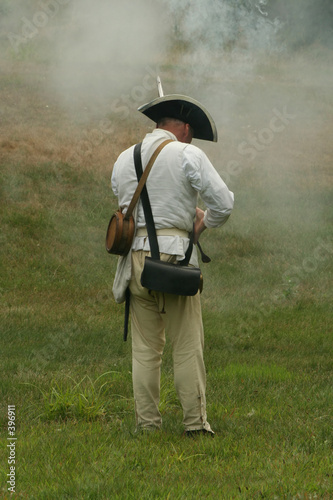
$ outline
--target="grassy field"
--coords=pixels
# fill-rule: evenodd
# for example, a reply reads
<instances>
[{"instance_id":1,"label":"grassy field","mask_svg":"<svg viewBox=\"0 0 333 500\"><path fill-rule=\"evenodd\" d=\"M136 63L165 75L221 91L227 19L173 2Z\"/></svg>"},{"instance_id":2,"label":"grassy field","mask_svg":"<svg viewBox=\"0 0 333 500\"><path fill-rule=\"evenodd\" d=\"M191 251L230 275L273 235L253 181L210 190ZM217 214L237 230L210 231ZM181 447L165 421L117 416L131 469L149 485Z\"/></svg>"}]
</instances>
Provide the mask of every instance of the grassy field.
<instances>
[{"instance_id":1,"label":"grassy field","mask_svg":"<svg viewBox=\"0 0 333 500\"><path fill-rule=\"evenodd\" d=\"M226 124L217 116L221 140L217 147L202 144L236 195L234 214L224 228L204 233L201 244L212 259L212 264L202 266L205 281L202 302L205 328L208 416L217 438L189 440L182 436L182 413L173 387L171 349L167 345L163 366L161 409L163 416L163 432L148 436L135 434L131 377L131 345L122 341L123 307L114 304L111 287L117 260L106 253L104 245L106 226L116 202L111 195L109 181L113 162L122 149L141 139L147 128L145 120L122 121L115 134L96 135L94 116L87 125L60 106L56 95L45 91L44 83L51 67L29 53L28 46L18 54L2 51L0 83L1 117L0 131L1 193L1 350L1 439L3 452L0 464L0 498L8 498L9 460L15 455L15 497L34 499L255 499L333 499L333 452L332 217L332 81L326 65L332 54L319 57L300 55L293 60L258 65L250 80L211 80L211 89L232 89L241 96L232 110L235 119ZM275 108L281 110L286 106L290 117L284 131L268 135ZM9 449L8 406L15 406L15 447ZM239 154L238 147L251 133L262 141L246 155ZM172 85L173 64L163 67ZM325 75L324 82L311 76Z\"/></svg>"}]
</instances>

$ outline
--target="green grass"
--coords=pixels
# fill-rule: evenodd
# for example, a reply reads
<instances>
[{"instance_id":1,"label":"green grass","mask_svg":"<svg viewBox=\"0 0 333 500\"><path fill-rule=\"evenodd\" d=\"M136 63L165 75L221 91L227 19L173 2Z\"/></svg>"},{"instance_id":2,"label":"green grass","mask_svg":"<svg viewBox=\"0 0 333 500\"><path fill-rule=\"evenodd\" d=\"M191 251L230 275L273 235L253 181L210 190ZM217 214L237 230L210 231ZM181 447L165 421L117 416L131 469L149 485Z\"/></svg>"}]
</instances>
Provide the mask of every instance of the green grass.
<instances>
[{"instance_id":1,"label":"green grass","mask_svg":"<svg viewBox=\"0 0 333 500\"><path fill-rule=\"evenodd\" d=\"M205 331L205 359L207 370L207 397L209 421L216 432L216 439L185 439L182 434L182 412L173 387L171 350L167 343L163 365L161 404L164 428L159 434L135 435L131 372L131 345L122 341L123 307L115 304L112 295L112 283L117 259L107 254L103 245L108 219L116 206L109 189L109 170L52 161L2 161L0 174L1 218L0 252L1 358L0 375L1 439L4 451L7 444L7 405L16 405L16 497L34 499L186 499L207 498L328 499L333 497L333 430L332 241L332 181L325 162L291 168L281 160L278 171L267 158L258 156L257 164L232 181L237 203L232 217L224 228L204 233L201 242L213 263L202 266L204 277L202 300ZM0 461L1 498L9 498L6 485L8 471L7 454L5 450Z\"/></svg>"},{"instance_id":2,"label":"green grass","mask_svg":"<svg viewBox=\"0 0 333 500\"><path fill-rule=\"evenodd\" d=\"M161 405L164 422L163 432L143 437L135 434L131 380L130 344L122 341L123 307L113 303L111 288L116 259L104 251L104 234L111 208L107 186L100 174L75 170L64 164L22 166L2 165L2 219L1 350L3 360L1 378L2 438L6 444L7 404L15 405L17 414L17 493L24 498L199 498L327 498L332 497L332 416L333 412L331 307L329 254L324 252L314 272L305 271L296 285L284 282L283 275L292 258L301 265L306 255L313 255L317 235L328 238L326 221L318 225L318 219L305 232L301 226L291 240L281 235L280 228L259 223L249 236L241 233L247 216L239 207L226 229L205 234L203 240L214 262L204 268L205 286L202 298L206 336L207 394L209 419L217 434L215 440L186 440L182 435L182 413L173 388L170 346L166 348L163 371ZM5 458L1 464L2 491L4 496L7 465ZM327 209L325 198L321 198L323 212ZM299 210L306 212L307 200ZM298 211L294 221L300 223ZM311 246L307 234L312 232Z\"/></svg>"}]
</instances>

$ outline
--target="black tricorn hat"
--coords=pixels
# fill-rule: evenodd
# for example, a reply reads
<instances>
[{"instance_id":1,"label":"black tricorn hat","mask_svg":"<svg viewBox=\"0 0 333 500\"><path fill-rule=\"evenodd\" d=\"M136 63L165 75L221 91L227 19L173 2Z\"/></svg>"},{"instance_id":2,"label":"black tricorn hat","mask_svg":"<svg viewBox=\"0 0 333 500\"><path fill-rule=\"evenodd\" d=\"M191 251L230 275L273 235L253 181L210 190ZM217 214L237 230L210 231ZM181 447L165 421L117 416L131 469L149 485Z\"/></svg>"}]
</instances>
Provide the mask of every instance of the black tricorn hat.
<instances>
[{"instance_id":1,"label":"black tricorn hat","mask_svg":"<svg viewBox=\"0 0 333 500\"><path fill-rule=\"evenodd\" d=\"M194 129L194 138L210 141L217 142L218 137L215 123L209 112L196 100L183 95L171 94L157 98L150 102L139 107L138 110L156 123L157 123L164 117L175 118L189 124Z\"/></svg>"}]
</instances>

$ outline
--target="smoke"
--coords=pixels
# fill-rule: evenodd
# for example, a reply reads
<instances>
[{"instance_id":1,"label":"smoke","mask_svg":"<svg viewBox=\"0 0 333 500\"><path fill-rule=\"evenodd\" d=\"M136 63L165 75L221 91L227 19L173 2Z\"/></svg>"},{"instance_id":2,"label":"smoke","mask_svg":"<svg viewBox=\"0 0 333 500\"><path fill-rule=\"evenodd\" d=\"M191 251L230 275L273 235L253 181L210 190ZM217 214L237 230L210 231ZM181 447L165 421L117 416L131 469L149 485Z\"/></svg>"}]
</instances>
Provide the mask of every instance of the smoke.
<instances>
[{"instance_id":1,"label":"smoke","mask_svg":"<svg viewBox=\"0 0 333 500\"><path fill-rule=\"evenodd\" d=\"M37 82L41 107L35 93L25 106L18 89L15 98L20 106L15 106L17 123L29 114L28 126L35 119L38 125L41 115L54 117L53 127L62 126L62 116L48 107L50 94L56 111L61 103L71 119L79 121L79 128L65 122L64 133L74 134L65 161L98 162L99 149L105 163L110 162L110 151L115 158L119 148L127 145L132 136L128 132L130 119L138 117L149 127L154 125L135 111L138 106L157 97L156 76L161 75L164 92L186 94L202 102L211 113L218 127L219 144L199 143L227 184L235 192L236 206L234 219L237 230L244 235L257 232L254 225L261 221L262 225L280 224L291 239L293 235L292 221L301 227L304 221L313 228L327 210L319 194L316 198L313 193L324 191L329 182L333 154L331 145L333 64L329 43L332 38L332 6L330 0L221 0L18 0L14 2L0 0L0 45L6 43L12 53L22 80L28 67L30 81ZM243 227L236 215L243 211ZM305 212L296 217L301 203ZM35 56L37 75L32 76ZM141 127L136 138L142 139Z\"/></svg>"},{"instance_id":2,"label":"smoke","mask_svg":"<svg viewBox=\"0 0 333 500\"><path fill-rule=\"evenodd\" d=\"M154 74L161 58L160 54L163 49L166 26L162 11L154 0L138 0L134 2L129 0L100 0L96 3L89 0L72 0L71 11L61 37L57 39L56 52L56 63L52 81L55 90L65 101L67 106L92 106L105 111L106 105L113 99L122 95L124 101L129 99L133 88L137 88L144 81L146 90L157 87L149 79L150 75ZM138 92L138 97L145 98L145 92Z\"/></svg>"},{"instance_id":3,"label":"smoke","mask_svg":"<svg viewBox=\"0 0 333 500\"><path fill-rule=\"evenodd\" d=\"M130 95L134 88L143 84L146 92L157 85L150 82L150 75L154 74L154 79L165 45L165 39L168 34L168 17L160 2L152 0L71 0L16 0L15 5L4 0L0 0L0 39L7 40L7 44L17 60L24 60L27 56L36 58L45 63L49 70L49 75L46 82L48 89L66 107L72 111L85 108L94 108L96 112L105 110L107 102L122 95ZM145 97L141 91L141 98Z\"/></svg>"},{"instance_id":4,"label":"smoke","mask_svg":"<svg viewBox=\"0 0 333 500\"><path fill-rule=\"evenodd\" d=\"M186 0L181 1L169 0L161 0L169 10L173 26L173 40L185 48L183 61L185 67L191 66L192 75L198 81L207 80L207 76L211 78L216 70L216 75L231 79L250 76L259 60L275 56L290 57L297 48L303 50L316 43L333 46L333 5L331 0L319 0L315 3L311 0L295 0L291 2L284 0Z\"/></svg>"},{"instance_id":5,"label":"smoke","mask_svg":"<svg viewBox=\"0 0 333 500\"><path fill-rule=\"evenodd\" d=\"M314 60L304 52L318 43L329 40L332 35L333 17L333 7L328 0L320 0L315 4L310 0L296 0L291 3L283 0L161 0L170 12L174 45L183 49L174 52L176 63L174 73L176 83L171 90L192 94L198 99L202 101L212 110L220 127L229 126L239 127L239 110L242 108L241 127L253 126L245 115L252 115L252 122L264 112L268 119L275 107L287 105L290 99L289 95L272 96L272 103L268 92L274 88L274 80L301 81L303 86L311 83L331 80L330 76L312 68ZM304 62L296 61L295 48L303 50ZM271 84L263 88L262 82L272 80ZM289 63L295 59L294 65Z\"/></svg>"},{"instance_id":6,"label":"smoke","mask_svg":"<svg viewBox=\"0 0 333 500\"><path fill-rule=\"evenodd\" d=\"M235 124L235 110L239 103L240 97L238 91L242 92L242 88L236 88L245 84L253 78L259 60L281 53L284 49L282 44L278 42L278 35L282 25L277 17L270 19L267 14L265 2L261 1L241 0L236 1L224 0L184 0L180 2L173 0L161 0L170 13L172 25L173 48L176 54L177 66L174 71L175 85L171 90L182 93L188 93L205 103L208 109L214 110L218 127L229 125L231 118Z\"/></svg>"},{"instance_id":7,"label":"smoke","mask_svg":"<svg viewBox=\"0 0 333 500\"><path fill-rule=\"evenodd\" d=\"M184 0L180 2L173 0L162 0L170 11L175 52L174 79L170 89L164 84L165 90L188 94L199 100L211 111L218 128L219 142L213 145L200 143L227 184L235 193L237 218L237 209L246 211L246 202L254 209L253 220L267 220L267 224L275 224L277 220L292 233L292 221L298 210L300 177L303 198L314 199L310 187L313 164L318 166L316 182L319 187L333 157L330 135L331 117L333 106L331 89L333 84L332 55L327 42L332 36L332 8L326 0L315 2L308 0L268 0L264 1L254 0ZM312 205L311 220L318 222L322 216L322 205L316 201ZM254 230L250 214L249 225L241 229L246 233Z\"/></svg>"},{"instance_id":8,"label":"smoke","mask_svg":"<svg viewBox=\"0 0 333 500\"><path fill-rule=\"evenodd\" d=\"M289 65L287 75L281 61L289 62L292 55L291 46L308 43L329 38L332 31L332 7L328 0L320 0L315 5L309 0L296 0L292 3L282 0L100 0L18 0L14 4L6 0L0 0L0 23L1 35L19 59L35 51L42 52L48 71L44 86L69 112L83 120L106 118L112 113L114 118L126 118L133 114L138 106L157 96L156 75L161 75L165 93L184 93L202 101L213 114L219 129L231 128L240 134L236 141L243 141L244 131L257 127L259 131L273 115L273 109L289 106L289 95L274 94L274 79L301 80L303 84L324 79L329 83L331 78L327 68L326 76L310 70L311 66L306 60L303 65ZM271 80L271 85L263 84Z\"/></svg>"},{"instance_id":9,"label":"smoke","mask_svg":"<svg viewBox=\"0 0 333 500\"><path fill-rule=\"evenodd\" d=\"M276 246L278 251L302 230L311 242L312 233L329 212L328 193L333 154L331 137L333 104L332 100L333 62L329 42L332 38L332 1L328 0L183 0L19 0L13 2L0 0L0 45L6 42L12 54L22 81L30 70L30 80L38 83L37 92L25 103L23 91L27 92L27 86L18 86L8 110L8 124L12 121L15 108L17 123L45 125L49 116L53 127L45 136L47 141L63 124L63 115L59 113L59 102L80 125L73 130L64 117L64 133L72 134L62 154L66 161L108 164L132 138L129 120L138 116L149 127L154 125L135 111L138 106L157 97L156 76L161 75L164 92L186 94L202 102L211 113L217 125L219 138L218 144L199 143L235 195L236 205L231 223L242 236L257 234L256 224L263 236L266 227L277 227ZM133 125L137 141L142 138L142 129ZM9 74L14 63L4 67ZM53 106L47 107L50 94ZM259 239L258 248L266 244ZM34 56L39 64L33 65ZM40 143L45 141L41 132Z\"/></svg>"},{"instance_id":10,"label":"smoke","mask_svg":"<svg viewBox=\"0 0 333 500\"><path fill-rule=\"evenodd\" d=\"M195 0L184 2L184 11L181 19L177 18L178 5L172 0L164 0L172 11L177 24L176 30L179 37L187 42L195 48L198 44L212 50L225 50L236 47L251 50L263 50L268 51L276 49L275 37L279 24L278 20L270 21L261 7L261 2L253 5L249 2L233 2L222 0Z\"/></svg>"},{"instance_id":11,"label":"smoke","mask_svg":"<svg viewBox=\"0 0 333 500\"><path fill-rule=\"evenodd\" d=\"M240 71L251 71L252 65L250 60L254 52L259 50L272 51L276 47L275 38L278 27L278 21L268 21L262 10L253 6L250 0L232 2L225 0L97 0L17 0L14 4L6 0L0 0L0 28L16 54L32 53L36 47L50 65L51 74L48 80L50 90L69 108L93 107L102 109L106 102L122 95L129 95L136 86L140 86L145 78L147 95L142 94L143 101L153 89L153 85L147 80L147 76L158 72L159 67L178 61L178 72L174 71L175 91L190 92L200 86L203 79L207 85L207 74L212 75L218 58L218 70L232 77ZM221 56L228 51L233 54L237 51L242 60L241 65L228 62L224 68ZM186 49L180 56L177 45L185 45Z\"/></svg>"},{"instance_id":12,"label":"smoke","mask_svg":"<svg viewBox=\"0 0 333 500\"><path fill-rule=\"evenodd\" d=\"M63 102L66 107L73 110L89 108L102 113L108 103L118 98L117 108L129 100L138 105L157 94L153 80L159 72L170 77L165 86L165 91L192 94L199 99L205 97L207 106L214 104L209 89L215 82L246 81L256 73L258 61L280 54L288 54L289 46L316 39L316 29L322 39L328 39L332 29L332 8L327 0L320 0L316 8L310 0L295 0L292 5L284 0L100 0L16 0L15 5L7 0L0 0L0 26L2 37L6 36L15 53L30 52L37 45L49 62L50 74L48 80L49 90ZM225 89L224 109L233 107L234 89ZM173 64L172 75L168 68Z\"/></svg>"}]
</instances>

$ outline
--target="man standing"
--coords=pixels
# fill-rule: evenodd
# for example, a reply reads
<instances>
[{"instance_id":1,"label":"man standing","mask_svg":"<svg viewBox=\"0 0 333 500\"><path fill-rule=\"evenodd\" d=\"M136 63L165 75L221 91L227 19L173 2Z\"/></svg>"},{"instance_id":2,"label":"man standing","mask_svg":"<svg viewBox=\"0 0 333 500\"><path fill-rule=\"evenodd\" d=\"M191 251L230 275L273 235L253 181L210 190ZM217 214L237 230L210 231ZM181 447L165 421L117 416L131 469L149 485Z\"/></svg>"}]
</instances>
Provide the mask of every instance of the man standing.
<instances>
[{"instance_id":1,"label":"man standing","mask_svg":"<svg viewBox=\"0 0 333 500\"><path fill-rule=\"evenodd\" d=\"M185 433L190 436L197 433L214 434L207 419L206 410L206 375L203 357L204 337L199 292L194 296L182 296L153 292L141 286L140 279L146 257L150 250L143 207L140 200L135 214L136 233L130 253L124 258L119 259L113 290L116 302L124 302L125 290L129 288L131 300L131 317L133 381L137 430L153 430L161 428L162 420L158 407L160 394L160 371L166 334L172 345L175 387L183 410ZM222 226L227 220L232 210L234 197L218 174L205 154L197 147L191 144L193 138L217 142L217 133L215 124L209 113L200 103L189 97L175 94L160 97L138 109L157 124L156 129L142 140L141 156L144 169L157 147L168 138L172 140L159 154L149 175L146 184L157 234L161 260L175 262L183 260L189 243L189 234L194 227L194 243L198 242L200 235L205 229ZM123 212L127 209L137 185L132 146L121 154L114 165L111 182L113 191ZM197 250L194 245L190 265L198 266ZM205 211L198 208L197 203L199 194L206 207Z\"/></svg>"}]
</instances>

